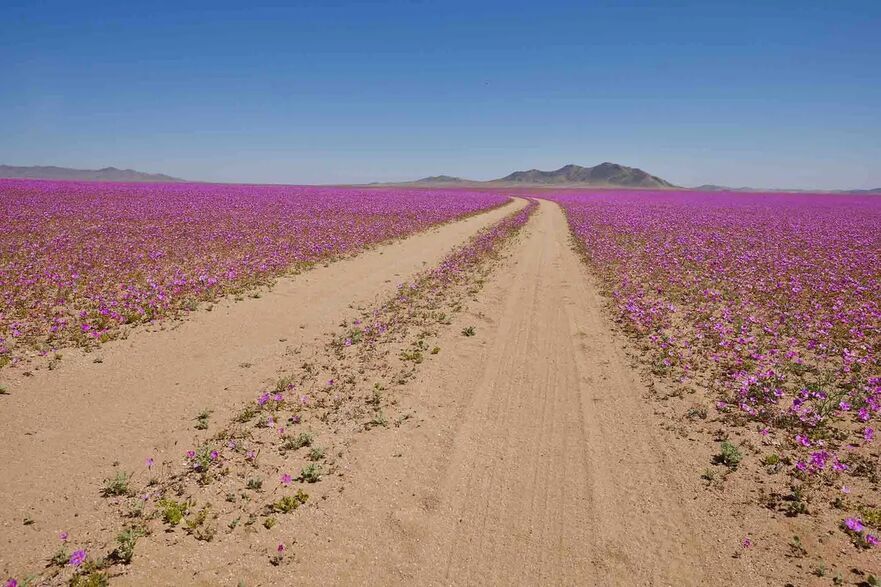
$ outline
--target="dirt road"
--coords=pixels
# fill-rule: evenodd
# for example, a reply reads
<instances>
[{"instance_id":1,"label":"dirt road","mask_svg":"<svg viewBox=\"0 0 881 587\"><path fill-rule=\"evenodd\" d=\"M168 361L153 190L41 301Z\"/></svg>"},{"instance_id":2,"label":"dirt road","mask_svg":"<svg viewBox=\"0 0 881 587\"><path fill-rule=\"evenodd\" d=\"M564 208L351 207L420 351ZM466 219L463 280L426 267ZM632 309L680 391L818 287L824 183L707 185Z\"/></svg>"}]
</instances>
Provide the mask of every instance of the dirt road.
<instances>
[{"instance_id":1,"label":"dirt road","mask_svg":"<svg viewBox=\"0 0 881 587\"><path fill-rule=\"evenodd\" d=\"M197 311L184 322L166 322L159 331L136 330L127 340L113 341L90 355L69 349L56 369L41 368L30 376L4 380L12 394L2 397L2 425L0 429L0 469L4 481L0 501L0 568L29 568L58 546L56 536L61 530L88 540L92 528L108 529L106 502L98 493L104 478L112 475L117 462L124 471L137 471L139 483L146 479L145 459L154 458L156 471L166 462L175 462L198 435L193 418L206 409L214 420L224 420L232 409L276 378L279 370L289 365L291 348L318 342L348 308L368 304L385 297L414 273L439 262L450 249L525 203L521 199L504 207L436 228L280 281L259 299L219 303L211 312Z\"/></svg>"},{"instance_id":2,"label":"dirt road","mask_svg":"<svg viewBox=\"0 0 881 587\"><path fill-rule=\"evenodd\" d=\"M353 485L302 544L303 560L294 572L306 583L330 575L339 583L507 585L511 584L656 585L755 584L754 570L718 543L737 544L737 522L703 509L695 497L703 492L696 472L700 464L685 450L666 445L642 384L602 312L602 301L570 243L564 215L555 203L544 202L506 264L439 346L451 352L427 368L403 405L421 416L418 427L378 432L356 448L358 469L352 473ZM477 337L463 338L458 329L468 323L476 325Z\"/></svg>"},{"instance_id":3,"label":"dirt road","mask_svg":"<svg viewBox=\"0 0 881 587\"><path fill-rule=\"evenodd\" d=\"M301 511L288 565L270 566L263 555L243 556L234 545L181 542L172 552L154 545L133 563L122 583L135 585L162 576L155 584L233 584L240 577L249 585L299 584L602 585L761 585L749 560L731 556L743 529L738 522L706 507L697 473L702 462L683 445L668 442L646 396L647 391L603 312L603 301L571 245L564 215L556 204L544 202L485 286L438 340L440 355L425 364L396 401L400 411L415 414L405 425L371 430L353 443L343 490ZM301 298L294 282L247 306L232 305L183 325L179 330L147 335L132 351L121 346L114 357L116 378L67 384L43 409L32 405L17 424L0 432L0 463L22 479L13 481L1 504L5 529L20 522L8 510L28 499L28 480L56 484L49 511L59 512L67 491L57 468L70 457L76 465L61 469L74 480L70 492L78 511L90 511L99 498L74 495L109 467L114 454L137 447L176 458L181 450L152 429L161 422L170 440L190 434L193 413L217 391L216 409L222 412L228 390L252 390L285 362L283 338L297 333L304 322L311 333L339 319L349 302L368 301L351 291L381 292L386 279L417 269L487 219L483 218L404 241L394 254L369 253L311 274L311 295ZM122 401L128 381L159 395L152 399L138 396L116 413L101 410L102 401ZM92 443L85 434L91 427L115 427L123 445L118 450ZM71 398L76 398L72 430L57 419ZM89 365L76 365L63 376L76 380ZM208 344L194 349L184 336L198 335ZM418 239L435 244L431 251L412 251ZM476 328L473 338L459 334L466 325ZM140 420L145 408L153 411L149 425ZM101 523L85 514L77 524ZM244 324L262 324L260 336ZM253 369L236 367L247 359ZM190 370L170 368L184 362Z\"/></svg>"}]
</instances>

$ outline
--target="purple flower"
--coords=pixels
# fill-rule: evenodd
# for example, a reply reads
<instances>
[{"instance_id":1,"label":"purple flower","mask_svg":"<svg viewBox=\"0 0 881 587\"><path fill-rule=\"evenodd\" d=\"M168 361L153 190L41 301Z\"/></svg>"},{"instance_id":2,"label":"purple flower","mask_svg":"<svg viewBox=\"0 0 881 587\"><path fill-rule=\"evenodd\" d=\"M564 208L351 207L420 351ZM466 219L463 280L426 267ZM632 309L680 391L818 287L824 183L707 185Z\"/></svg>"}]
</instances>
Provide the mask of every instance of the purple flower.
<instances>
[{"instance_id":1,"label":"purple flower","mask_svg":"<svg viewBox=\"0 0 881 587\"><path fill-rule=\"evenodd\" d=\"M743 548L747 549L752 547L753 546L753 542L752 541L749 537L745 537L742 541L742 544Z\"/></svg>"},{"instance_id":2,"label":"purple flower","mask_svg":"<svg viewBox=\"0 0 881 587\"><path fill-rule=\"evenodd\" d=\"M290 474L286 473L284 474L283 474L281 478L281 483L285 486L289 486L292 481L292 477Z\"/></svg>"},{"instance_id":3,"label":"purple flower","mask_svg":"<svg viewBox=\"0 0 881 587\"><path fill-rule=\"evenodd\" d=\"M806 447L810 447L811 443L810 439L803 435L798 434L800 435L796 435L795 439L797 443L801 445Z\"/></svg>"},{"instance_id":4,"label":"purple flower","mask_svg":"<svg viewBox=\"0 0 881 587\"><path fill-rule=\"evenodd\" d=\"M219 458L219 454L217 450L212 450L210 453L210 460L215 461Z\"/></svg>"},{"instance_id":5,"label":"purple flower","mask_svg":"<svg viewBox=\"0 0 881 587\"><path fill-rule=\"evenodd\" d=\"M280 543L277 547L277 552L281 554L282 553L284 553L286 548L285 545Z\"/></svg>"},{"instance_id":6,"label":"purple flower","mask_svg":"<svg viewBox=\"0 0 881 587\"><path fill-rule=\"evenodd\" d=\"M282 393L277 393L273 396L273 400L276 402L282 402L284 398Z\"/></svg>"},{"instance_id":7,"label":"purple flower","mask_svg":"<svg viewBox=\"0 0 881 587\"><path fill-rule=\"evenodd\" d=\"M877 537L872 534L866 534L865 539L866 543L870 546L875 547L879 544L879 540Z\"/></svg>"},{"instance_id":8,"label":"purple flower","mask_svg":"<svg viewBox=\"0 0 881 587\"><path fill-rule=\"evenodd\" d=\"M18 587L18 582L17 580L13 578L8 578L5 584L5 587Z\"/></svg>"},{"instance_id":9,"label":"purple flower","mask_svg":"<svg viewBox=\"0 0 881 587\"><path fill-rule=\"evenodd\" d=\"M863 435L865 442L869 443L873 441L875 433L874 434L874 429L867 426L864 430Z\"/></svg>"},{"instance_id":10,"label":"purple flower","mask_svg":"<svg viewBox=\"0 0 881 587\"><path fill-rule=\"evenodd\" d=\"M186 453L187 458L192 459L194 459L196 455L196 452L193 450L188 450Z\"/></svg>"},{"instance_id":11,"label":"purple flower","mask_svg":"<svg viewBox=\"0 0 881 587\"><path fill-rule=\"evenodd\" d=\"M85 550L80 549L73 552L70 556L68 565L75 567L81 566L87 557L87 554Z\"/></svg>"},{"instance_id":12,"label":"purple flower","mask_svg":"<svg viewBox=\"0 0 881 587\"><path fill-rule=\"evenodd\" d=\"M269 400L271 395L267 392L261 395L257 400L258 405L262 406L266 404Z\"/></svg>"},{"instance_id":13,"label":"purple flower","mask_svg":"<svg viewBox=\"0 0 881 587\"><path fill-rule=\"evenodd\" d=\"M853 518L845 518L844 524L847 528L853 532L857 533L861 533L864 529L864 525L860 520Z\"/></svg>"},{"instance_id":14,"label":"purple flower","mask_svg":"<svg viewBox=\"0 0 881 587\"><path fill-rule=\"evenodd\" d=\"M68 540L69 536L68 532L64 531L63 531L59 533L59 538L62 542L66 542Z\"/></svg>"},{"instance_id":15,"label":"purple flower","mask_svg":"<svg viewBox=\"0 0 881 587\"><path fill-rule=\"evenodd\" d=\"M152 457L148 457L146 460L146 467L149 469L147 470L151 470L154 465L154 460Z\"/></svg>"}]
</instances>

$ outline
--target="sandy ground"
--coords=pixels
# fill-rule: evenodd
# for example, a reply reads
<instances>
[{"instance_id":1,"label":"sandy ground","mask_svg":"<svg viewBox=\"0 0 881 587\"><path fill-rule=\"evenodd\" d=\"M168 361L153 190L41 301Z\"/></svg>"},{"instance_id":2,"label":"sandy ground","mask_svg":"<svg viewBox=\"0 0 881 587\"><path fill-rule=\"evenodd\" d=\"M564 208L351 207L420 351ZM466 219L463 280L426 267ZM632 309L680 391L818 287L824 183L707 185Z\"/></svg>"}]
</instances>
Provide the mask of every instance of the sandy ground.
<instances>
[{"instance_id":1,"label":"sandy ground","mask_svg":"<svg viewBox=\"0 0 881 587\"><path fill-rule=\"evenodd\" d=\"M311 584L325 579L337 584L552 585L740 585L763 584L749 560L733 558L742 527L700 502L699 463L685 446L667 444L645 397L648 393L602 313L602 301L569 242L565 218L556 204L544 202L508 261L507 270L497 271L492 282L439 344L451 352L425 369L402 405L420 415L419 426L373 432L355 448L356 467L344 497L299 540L300 560L286 571L298 583ZM475 325L477 336L464 339L458 331L466 323Z\"/></svg>"},{"instance_id":2,"label":"sandy ground","mask_svg":"<svg viewBox=\"0 0 881 587\"><path fill-rule=\"evenodd\" d=\"M30 377L7 368L1 376L12 394L0 397L0 469L3 481L0 496L0 570L31 569L60 545L56 537L61 530L85 539L94 527L107 531L106 506L98 491L118 461L123 469L146 476L145 459L153 457L159 470L165 461L177 461L196 436L193 419L203 410L212 410L211 419L229 418L229 410L261 390L289 362L292 349L324 340L323 336L348 308L372 303L389 296L396 286L418 271L437 263L455 246L525 203L520 201L392 243L280 281L260 298L217 304L211 312L196 311L185 322L166 322L159 331L136 330L127 340L113 341L91 354L69 349L56 369L36 369Z\"/></svg>"},{"instance_id":3,"label":"sandy ground","mask_svg":"<svg viewBox=\"0 0 881 587\"><path fill-rule=\"evenodd\" d=\"M482 289L436 341L442 352L422 365L396 398L397 410L415 416L399 427L375 428L351 443L340 488L297 512L286 564L271 566L264 552L244 553L234 542L204 543L185 538L170 549L148 538L119 584L203 585L358 584L501 585L782 585L772 562L738 548L742 539L759 528L699 481L711 448L669 432L665 416L651 407L650 391L604 312L602 298L569 241L565 217L556 204L544 202ZM317 270L283 284L262 298L201 312L174 330L139 334L102 350L103 364L92 364L89 356L19 382L13 396L4 398L4 426L0 428L0 459L6 483L0 506L4 544L0 569L28 548L44 547L36 536L56 529L87 529L101 524L101 499L95 491L115 459L132 454L180 460L184 442L193 439L192 419L202 407L216 410L212 418L229 417L223 407L250 396L291 362L290 345L296 340L307 346L345 316L350 305L370 302L481 226L511 210L511 206ZM473 338L459 333L466 325L476 328ZM33 526L22 527L23 515L34 517Z\"/></svg>"}]
</instances>

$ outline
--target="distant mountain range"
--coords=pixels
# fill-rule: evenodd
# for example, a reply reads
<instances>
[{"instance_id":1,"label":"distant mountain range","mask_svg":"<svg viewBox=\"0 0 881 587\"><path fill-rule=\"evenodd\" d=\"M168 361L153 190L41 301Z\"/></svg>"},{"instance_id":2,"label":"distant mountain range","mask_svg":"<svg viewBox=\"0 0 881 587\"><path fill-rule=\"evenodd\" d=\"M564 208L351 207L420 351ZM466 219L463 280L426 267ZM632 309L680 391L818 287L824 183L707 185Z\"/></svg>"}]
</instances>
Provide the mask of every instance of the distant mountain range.
<instances>
[{"instance_id":1,"label":"distant mountain range","mask_svg":"<svg viewBox=\"0 0 881 587\"><path fill-rule=\"evenodd\" d=\"M128 169L121 169L110 167L94 170L76 169L52 166L16 166L0 165L0 178L40 179L90 181L127 182L179 182L184 180L162 174L151 174Z\"/></svg>"},{"instance_id":2,"label":"distant mountain range","mask_svg":"<svg viewBox=\"0 0 881 587\"><path fill-rule=\"evenodd\" d=\"M742 187L737 188L717 185L713 184L705 184L690 189L697 191L716 191L739 192L807 192L812 193L820 192L854 194L881 194L881 188L867 189L841 190L794 189L770 189L764 188Z\"/></svg>"},{"instance_id":3,"label":"distant mountain range","mask_svg":"<svg viewBox=\"0 0 881 587\"><path fill-rule=\"evenodd\" d=\"M672 183L639 169L608 162L591 167L585 167L573 164L566 165L556 170L546 171L535 169L514 172L502 178L486 181L478 181L443 175L428 177L413 181L387 185L435 186L490 187L623 187L646 188L676 188Z\"/></svg>"}]
</instances>

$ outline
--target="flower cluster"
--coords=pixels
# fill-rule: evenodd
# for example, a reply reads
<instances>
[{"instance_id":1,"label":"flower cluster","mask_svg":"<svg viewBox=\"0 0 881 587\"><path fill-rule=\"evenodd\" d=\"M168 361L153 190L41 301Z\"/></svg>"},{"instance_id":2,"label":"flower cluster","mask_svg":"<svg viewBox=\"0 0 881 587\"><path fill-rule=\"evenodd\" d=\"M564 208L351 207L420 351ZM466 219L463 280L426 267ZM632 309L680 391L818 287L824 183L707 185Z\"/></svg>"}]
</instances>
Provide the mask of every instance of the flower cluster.
<instances>
[{"instance_id":1,"label":"flower cluster","mask_svg":"<svg viewBox=\"0 0 881 587\"><path fill-rule=\"evenodd\" d=\"M264 284L287 271L363 249L368 246L503 204L509 199L499 193L459 191L354 189L202 184L130 184L0 180L0 358L11 356L14 347L55 347L67 344L85 344L112 338L123 324L144 322L185 311L196 303Z\"/></svg>"},{"instance_id":2,"label":"flower cluster","mask_svg":"<svg viewBox=\"0 0 881 587\"><path fill-rule=\"evenodd\" d=\"M600 279L625 329L644 343L653 372L684 383L695 382L715 392L717 409L732 421L754 421L764 436L773 435L791 452L792 474L803 478L845 476L858 467L863 477L877 460L872 422L881 416L881 231L881 199L861 196L809 194L768 194L625 191L594 191L553 195L564 209L587 262Z\"/></svg>"}]
</instances>

